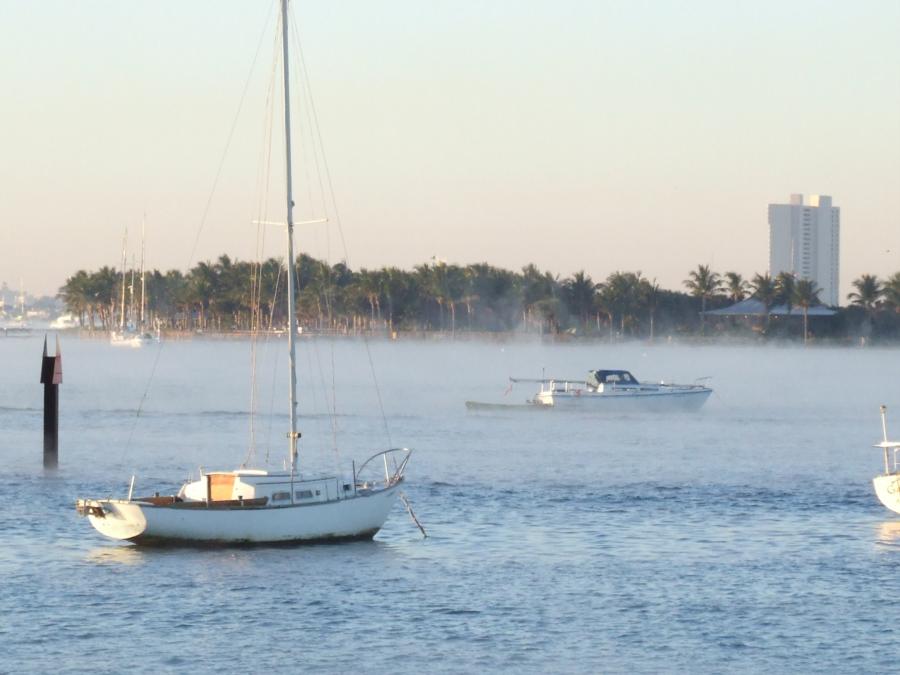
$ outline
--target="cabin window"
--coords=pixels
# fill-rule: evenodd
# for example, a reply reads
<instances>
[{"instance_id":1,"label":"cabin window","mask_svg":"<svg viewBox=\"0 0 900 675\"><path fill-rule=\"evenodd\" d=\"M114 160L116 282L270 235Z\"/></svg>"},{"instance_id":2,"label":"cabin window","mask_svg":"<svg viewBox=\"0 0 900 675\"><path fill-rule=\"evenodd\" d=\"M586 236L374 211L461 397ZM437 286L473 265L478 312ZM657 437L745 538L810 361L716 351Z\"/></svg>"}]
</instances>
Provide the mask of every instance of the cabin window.
<instances>
[{"instance_id":1,"label":"cabin window","mask_svg":"<svg viewBox=\"0 0 900 675\"><path fill-rule=\"evenodd\" d=\"M272 494L272 501L284 501L290 499L290 492L283 491L281 492L276 492Z\"/></svg>"},{"instance_id":2,"label":"cabin window","mask_svg":"<svg viewBox=\"0 0 900 675\"><path fill-rule=\"evenodd\" d=\"M295 492L296 499L309 499L313 497L312 490L301 490Z\"/></svg>"}]
</instances>

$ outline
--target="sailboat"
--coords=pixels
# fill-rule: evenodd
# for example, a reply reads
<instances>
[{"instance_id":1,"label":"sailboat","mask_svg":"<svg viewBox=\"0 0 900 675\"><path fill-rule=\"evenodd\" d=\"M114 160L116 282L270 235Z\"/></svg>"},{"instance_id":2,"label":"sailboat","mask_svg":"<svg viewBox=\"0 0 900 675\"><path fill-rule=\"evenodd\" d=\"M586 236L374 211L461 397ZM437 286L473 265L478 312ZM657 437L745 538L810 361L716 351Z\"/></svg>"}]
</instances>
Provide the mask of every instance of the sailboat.
<instances>
[{"instance_id":1,"label":"sailboat","mask_svg":"<svg viewBox=\"0 0 900 675\"><path fill-rule=\"evenodd\" d=\"M886 423L886 406L882 405L880 409L882 424L883 440L873 446L883 449L884 459L884 473L873 478L873 485L877 496L883 505L894 512L900 513L900 463L898 463L898 453L900 453L900 441L890 441L887 434Z\"/></svg>"},{"instance_id":2,"label":"sailboat","mask_svg":"<svg viewBox=\"0 0 900 675\"><path fill-rule=\"evenodd\" d=\"M141 299L139 324L135 327L134 320L135 311L134 306L135 276L134 266L132 258L131 282L127 286L129 293L129 302L128 321L126 321L125 300L126 285L127 245L127 229L123 243L123 249L120 314L119 329L110 334L110 343L114 346L121 346L138 348L155 341L159 341L159 329L155 336L146 329L145 318L145 297L146 291L144 257L144 227L142 223L141 258L140 276L141 286Z\"/></svg>"},{"instance_id":3,"label":"sailboat","mask_svg":"<svg viewBox=\"0 0 900 675\"><path fill-rule=\"evenodd\" d=\"M87 517L94 528L106 536L139 544L221 544L276 543L364 539L373 537L383 525L398 498L411 451L407 448L395 448L376 453L353 470L350 480L335 476L309 478L300 474L297 465L298 423L295 345L297 334L295 275L292 270L294 257L288 40L288 0L281 0L285 141L288 286L289 418L287 470L282 472L253 469L201 473L199 480L187 482L175 494L166 496L133 497L134 476L125 499L79 499L76 503L77 513Z\"/></svg>"},{"instance_id":4,"label":"sailboat","mask_svg":"<svg viewBox=\"0 0 900 675\"><path fill-rule=\"evenodd\" d=\"M14 333L26 334L30 330L30 326L28 322L28 313L26 309L26 294L24 290L24 283L20 277L19 293L16 299L19 307L19 314L11 321L6 323L4 327L7 334Z\"/></svg>"}]
</instances>

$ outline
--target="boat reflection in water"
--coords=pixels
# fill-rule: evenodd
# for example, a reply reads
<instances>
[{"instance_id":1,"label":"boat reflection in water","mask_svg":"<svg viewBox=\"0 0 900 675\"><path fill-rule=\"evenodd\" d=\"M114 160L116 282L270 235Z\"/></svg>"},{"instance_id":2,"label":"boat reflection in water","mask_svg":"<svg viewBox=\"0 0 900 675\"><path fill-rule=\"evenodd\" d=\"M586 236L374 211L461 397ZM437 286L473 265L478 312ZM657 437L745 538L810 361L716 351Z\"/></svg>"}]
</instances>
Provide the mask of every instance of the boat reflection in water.
<instances>
[{"instance_id":1,"label":"boat reflection in water","mask_svg":"<svg viewBox=\"0 0 900 675\"><path fill-rule=\"evenodd\" d=\"M885 521L879 524L876 535L877 539L877 543L896 547L900 548L900 521Z\"/></svg>"}]
</instances>

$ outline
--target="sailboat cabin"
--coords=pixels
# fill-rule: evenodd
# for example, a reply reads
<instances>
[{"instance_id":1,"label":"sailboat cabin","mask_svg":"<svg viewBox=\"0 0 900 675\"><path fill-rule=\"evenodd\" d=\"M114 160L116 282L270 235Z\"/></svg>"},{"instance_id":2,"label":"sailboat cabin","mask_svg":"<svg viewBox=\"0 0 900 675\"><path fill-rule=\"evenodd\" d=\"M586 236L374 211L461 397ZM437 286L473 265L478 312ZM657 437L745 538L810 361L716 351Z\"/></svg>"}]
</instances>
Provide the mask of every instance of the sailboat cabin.
<instances>
[{"instance_id":1,"label":"sailboat cabin","mask_svg":"<svg viewBox=\"0 0 900 675\"><path fill-rule=\"evenodd\" d=\"M273 474L259 470L237 470L228 472L213 472L201 475L199 480L185 484L178 493L179 498L185 500L225 506L231 505L274 506L324 502L342 498L353 489L349 483L341 485L337 477L321 478L313 480L291 480L290 474Z\"/></svg>"}]
</instances>

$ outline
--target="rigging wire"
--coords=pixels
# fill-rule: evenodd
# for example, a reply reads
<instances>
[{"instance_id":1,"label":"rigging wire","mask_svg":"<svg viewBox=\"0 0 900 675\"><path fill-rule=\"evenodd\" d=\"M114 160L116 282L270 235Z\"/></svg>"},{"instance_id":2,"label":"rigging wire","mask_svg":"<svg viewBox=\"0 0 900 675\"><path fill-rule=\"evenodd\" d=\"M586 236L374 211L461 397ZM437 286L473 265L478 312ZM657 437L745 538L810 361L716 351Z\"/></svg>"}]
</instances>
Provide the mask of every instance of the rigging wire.
<instances>
[{"instance_id":1,"label":"rigging wire","mask_svg":"<svg viewBox=\"0 0 900 675\"><path fill-rule=\"evenodd\" d=\"M311 86L305 63L302 44L295 21L292 17L291 22L297 48L295 52L299 59L300 71L304 79L305 88L309 101L309 108L311 115L311 126L315 132L319 147L322 151L322 166L323 170L320 174L320 180L324 178L328 196L334 213L336 226L338 231L345 262L350 267L350 258L344 234L329 166L324 151L324 145ZM371 351L368 336L363 332L362 336L373 381L380 413L389 447L393 447L390 429L384 407L383 400Z\"/></svg>"},{"instance_id":2,"label":"rigging wire","mask_svg":"<svg viewBox=\"0 0 900 675\"><path fill-rule=\"evenodd\" d=\"M206 220L219 182L226 158L230 149L239 118L243 108L262 45L272 13L276 3L271 1L269 12L264 23L252 62L241 95L238 107L233 120L213 182L209 195L204 208L191 251L188 266L188 270L193 261Z\"/></svg>"},{"instance_id":3,"label":"rigging wire","mask_svg":"<svg viewBox=\"0 0 900 675\"><path fill-rule=\"evenodd\" d=\"M262 27L256 49L244 85L241 96L217 170L197 230L186 268L189 270L193 262L202 232L205 226L206 221L231 144L252 78L271 16L277 2L273 1ZM136 410L129 435L119 462L123 462L129 449L146 401L153 383L158 364L166 341L160 340L148 380Z\"/></svg>"},{"instance_id":4,"label":"rigging wire","mask_svg":"<svg viewBox=\"0 0 900 675\"><path fill-rule=\"evenodd\" d=\"M120 458L120 464L124 461L126 455L131 446L135 431L145 403L148 396L161 355L164 342L160 341L157 348L156 353L149 377L134 415L128 437L122 451Z\"/></svg>"},{"instance_id":5,"label":"rigging wire","mask_svg":"<svg viewBox=\"0 0 900 675\"><path fill-rule=\"evenodd\" d=\"M257 372L259 331L262 322L261 311L263 271L263 257L265 248L267 212L272 164L272 136L274 125L274 116L277 70L280 50L277 49L279 31L277 30L273 48L274 57L272 63L267 91L262 138L262 147L257 179L257 192L259 199L257 204L255 265L251 269L251 332L250 339L251 347L250 370L250 422L248 451L243 465L248 466L256 452L256 418L258 411L258 393ZM268 326L265 335L263 352L267 354L275 302L273 297ZM276 276L276 295L280 272L280 268ZM267 446L266 457L267 463L269 455Z\"/></svg>"},{"instance_id":6,"label":"rigging wire","mask_svg":"<svg viewBox=\"0 0 900 675\"><path fill-rule=\"evenodd\" d=\"M274 350L273 372L269 409L270 411L265 442L266 451L265 460L268 465L270 458L270 454L272 431L272 426L274 417L271 413L274 409L277 383L276 374L278 370L278 363L281 350ZM282 265L283 259L278 259L278 264L275 287L269 315L268 330L270 334L273 328L275 307L277 306L277 300L282 276L284 272Z\"/></svg>"}]
</instances>

